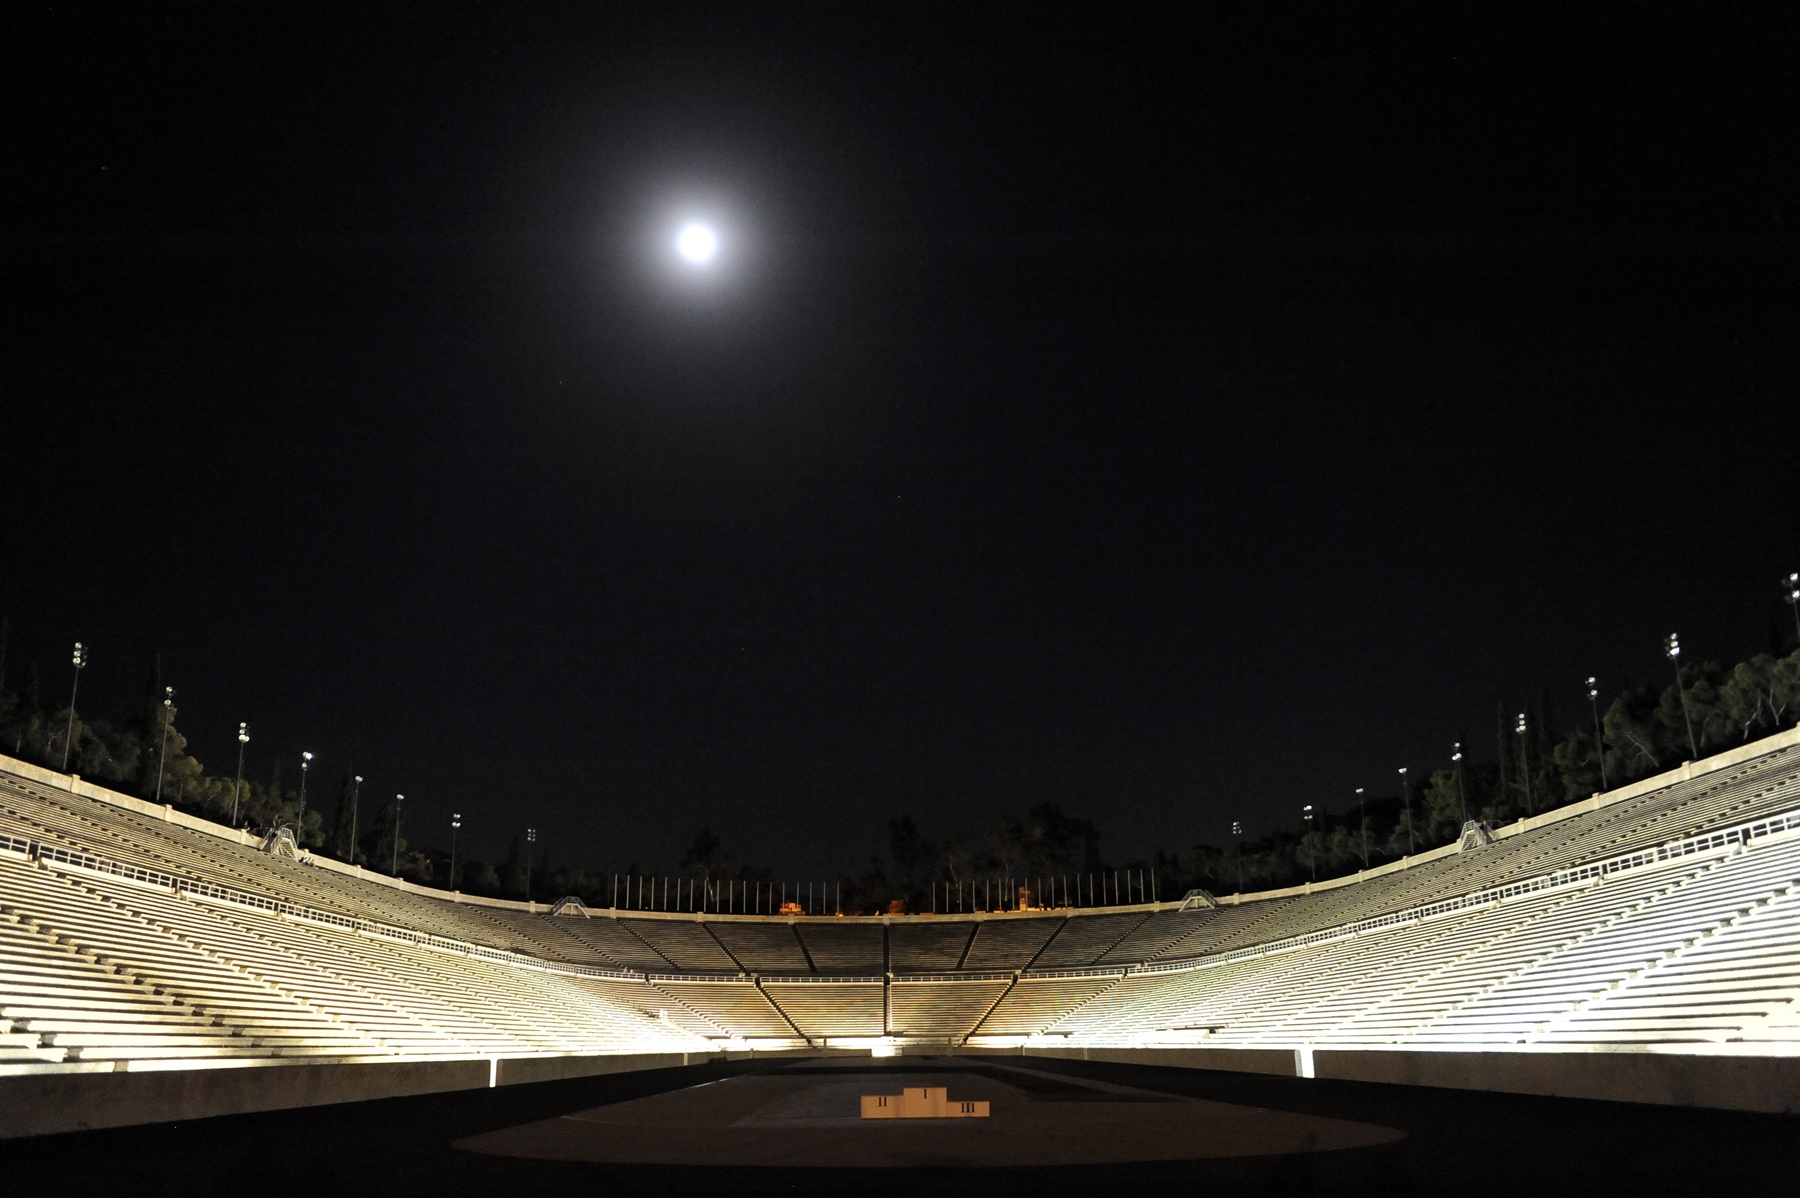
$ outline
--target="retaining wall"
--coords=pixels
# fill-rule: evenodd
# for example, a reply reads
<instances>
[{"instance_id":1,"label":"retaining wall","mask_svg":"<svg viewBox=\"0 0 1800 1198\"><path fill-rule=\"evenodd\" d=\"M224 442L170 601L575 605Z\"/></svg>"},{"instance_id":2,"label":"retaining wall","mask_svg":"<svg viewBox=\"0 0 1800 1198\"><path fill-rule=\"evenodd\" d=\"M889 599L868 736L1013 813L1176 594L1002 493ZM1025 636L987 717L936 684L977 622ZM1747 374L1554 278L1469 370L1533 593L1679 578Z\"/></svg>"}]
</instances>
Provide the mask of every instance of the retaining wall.
<instances>
[{"instance_id":1,"label":"retaining wall","mask_svg":"<svg viewBox=\"0 0 1800 1198\"><path fill-rule=\"evenodd\" d=\"M1026 1047L1023 1054L1033 1056L1498 1092L1790 1114L1800 1113L1800 1057L1743 1056L1641 1051L1548 1052L1470 1052L1332 1049L1328 1048L1258 1049L1151 1048L1131 1049Z\"/></svg>"},{"instance_id":2,"label":"retaining wall","mask_svg":"<svg viewBox=\"0 0 1800 1198\"><path fill-rule=\"evenodd\" d=\"M712 1059L716 1054L665 1053L531 1058L489 1058L381 1063L303 1064L133 1072L50 1073L0 1079L0 1139L182 1120L583 1077L620 1072L680 1067Z\"/></svg>"}]
</instances>

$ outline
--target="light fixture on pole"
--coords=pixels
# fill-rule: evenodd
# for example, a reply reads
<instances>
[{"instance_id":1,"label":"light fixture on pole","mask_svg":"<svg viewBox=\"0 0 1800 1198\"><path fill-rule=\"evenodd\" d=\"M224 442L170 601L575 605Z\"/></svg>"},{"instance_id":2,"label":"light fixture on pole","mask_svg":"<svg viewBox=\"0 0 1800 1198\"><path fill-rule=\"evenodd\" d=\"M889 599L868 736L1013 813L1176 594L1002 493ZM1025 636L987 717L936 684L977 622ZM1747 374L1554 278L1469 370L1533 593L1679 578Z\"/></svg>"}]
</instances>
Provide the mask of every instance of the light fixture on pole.
<instances>
[{"instance_id":1,"label":"light fixture on pole","mask_svg":"<svg viewBox=\"0 0 1800 1198\"><path fill-rule=\"evenodd\" d=\"M247 723L240 722L237 738L239 745L236 778L234 784L231 825L236 828L243 783L243 774L245 747L250 739L247 730Z\"/></svg>"},{"instance_id":2,"label":"light fixture on pole","mask_svg":"<svg viewBox=\"0 0 1800 1198\"><path fill-rule=\"evenodd\" d=\"M461 825L461 813L453 813L451 817L452 841L449 869L449 887L454 892L456 888L456 876L458 831Z\"/></svg>"},{"instance_id":3,"label":"light fixture on pole","mask_svg":"<svg viewBox=\"0 0 1800 1198\"><path fill-rule=\"evenodd\" d=\"M353 776L350 813L349 842L349 860L350 864L356 864L357 852L358 803L362 775Z\"/></svg>"},{"instance_id":4,"label":"light fixture on pole","mask_svg":"<svg viewBox=\"0 0 1800 1198\"><path fill-rule=\"evenodd\" d=\"M531 883L532 847L535 843L537 838L536 828L526 828L526 864L525 887L525 898L528 904L531 900Z\"/></svg>"},{"instance_id":5,"label":"light fixture on pole","mask_svg":"<svg viewBox=\"0 0 1800 1198\"><path fill-rule=\"evenodd\" d=\"M70 753L73 739L73 725L75 718L75 708L78 691L80 673L86 663L86 656L83 644L76 641L73 650L72 661L74 669L68 720L62 764L62 772L67 773Z\"/></svg>"},{"instance_id":6,"label":"light fixture on pole","mask_svg":"<svg viewBox=\"0 0 1800 1198\"><path fill-rule=\"evenodd\" d=\"M1461 742L1454 742L1452 760L1456 769L1459 803L1463 825L1467 825L1469 820L1463 772L1463 756Z\"/></svg>"},{"instance_id":7,"label":"light fixture on pole","mask_svg":"<svg viewBox=\"0 0 1800 1198\"><path fill-rule=\"evenodd\" d=\"M1233 838L1234 854L1237 863L1238 881L1238 893L1243 894L1243 867L1241 851L1241 843L1242 827L1240 822L1233 820L1231 827L1231 834Z\"/></svg>"},{"instance_id":8,"label":"light fixture on pole","mask_svg":"<svg viewBox=\"0 0 1800 1198\"><path fill-rule=\"evenodd\" d=\"M401 827L402 809L404 794L396 794L394 802L394 815L391 844L390 874L397 877L397 858Z\"/></svg>"},{"instance_id":9,"label":"light fixture on pole","mask_svg":"<svg viewBox=\"0 0 1800 1198\"><path fill-rule=\"evenodd\" d=\"M1679 662L1680 647L1677 635L1672 632L1667 639L1665 651L1672 663L1675 675L1675 685L1681 704L1692 756L1691 760L1697 760L1699 756L1684 687L1682 683Z\"/></svg>"},{"instance_id":10,"label":"light fixture on pole","mask_svg":"<svg viewBox=\"0 0 1800 1198\"><path fill-rule=\"evenodd\" d=\"M1359 787L1355 791L1358 801L1361 849L1361 854L1364 870L1369 869L1368 828L1366 816L1366 805L1365 788Z\"/></svg>"},{"instance_id":11,"label":"light fixture on pole","mask_svg":"<svg viewBox=\"0 0 1800 1198\"><path fill-rule=\"evenodd\" d=\"M1596 678L1591 676L1586 679L1586 686L1595 728L1596 746L1596 756L1599 762L1602 779L1602 791L1609 789L1606 766L1602 724L1598 712L1597 703L1598 691Z\"/></svg>"},{"instance_id":12,"label":"light fixture on pole","mask_svg":"<svg viewBox=\"0 0 1800 1198\"><path fill-rule=\"evenodd\" d=\"M165 698L163 702L163 724L159 755L156 800L159 804L161 800L168 742L168 735L172 719L172 697L174 692L172 687L165 687Z\"/></svg>"},{"instance_id":13,"label":"light fixture on pole","mask_svg":"<svg viewBox=\"0 0 1800 1198\"><path fill-rule=\"evenodd\" d=\"M1410 793L1407 786L1408 767L1399 767L1398 771L1404 816L1408 834L1409 855L1416 850L1416 838L1413 819L1410 806Z\"/></svg>"},{"instance_id":14,"label":"light fixture on pole","mask_svg":"<svg viewBox=\"0 0 1800 1198\"><path fill-rule=\"evenodd\" d=\"M1521 774L1527 812L1528 816L1534 814L1527 735L1528 728L1526 713L1520 712L1517 717L1515 730L1520 742Z\"/></svg>"},{"instance_id":15,"label":"light fixture on pole","mask_svg":"<svg viewBox=\"0 0 1800 1198\"><path fill-rule=\"evenodd\" d=\"M1800 572L1792 572L1785 579L1781 580L1785 597L1790 606L1794 618L1797 643L1800 643Z\"/></svg>"},{"instance_id":16,"label":"light fixture on pole","mask_svg":"<svg viewBox=\"0 0 1800 1198\"><path fill-rule=\"evenodd\" d=\"M1307 850L1311 880L1316 882L1316 852L1313 846L1312 833L1311 829L1314 818L1314 807L1311 803L1303 806L1303 837Z\"/></svg>"},{"instance_id":17,"label":"light fixture on pole","mask_svg":"<svg viewBox=\"0 0 1800 1198\"><path fill-rule=\"evenodd\" d=\"M299 795L299 814L296 818L297 824L303 820L306 806L306 799L307 783L310 764L314 757L311 752L303 751L301 755L302 759L301 767L302 773Z\"/></svg>"}]
</instances>

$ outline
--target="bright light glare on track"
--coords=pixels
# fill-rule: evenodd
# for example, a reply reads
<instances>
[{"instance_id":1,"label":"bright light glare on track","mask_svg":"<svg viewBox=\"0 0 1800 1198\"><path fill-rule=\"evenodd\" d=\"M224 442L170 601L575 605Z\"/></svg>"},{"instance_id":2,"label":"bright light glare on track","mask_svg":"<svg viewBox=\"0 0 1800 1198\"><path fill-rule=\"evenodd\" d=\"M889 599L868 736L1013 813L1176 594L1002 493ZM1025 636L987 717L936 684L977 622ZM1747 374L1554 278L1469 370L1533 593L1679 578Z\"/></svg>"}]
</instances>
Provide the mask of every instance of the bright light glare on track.
<instances>
[{"instance_id":1,"label":"bright light glare on track","mask_svg":"<svg viewBox=\"0 0 1800 1198\"><path fill-rule=\"evenodd\" d=\"M681 257L689 263L698 266L707 264L714 258L718 247L718 235L708 226L698 222L690 222L681 229L676 239L676 248Z\"/></svg>"}]
</instances>

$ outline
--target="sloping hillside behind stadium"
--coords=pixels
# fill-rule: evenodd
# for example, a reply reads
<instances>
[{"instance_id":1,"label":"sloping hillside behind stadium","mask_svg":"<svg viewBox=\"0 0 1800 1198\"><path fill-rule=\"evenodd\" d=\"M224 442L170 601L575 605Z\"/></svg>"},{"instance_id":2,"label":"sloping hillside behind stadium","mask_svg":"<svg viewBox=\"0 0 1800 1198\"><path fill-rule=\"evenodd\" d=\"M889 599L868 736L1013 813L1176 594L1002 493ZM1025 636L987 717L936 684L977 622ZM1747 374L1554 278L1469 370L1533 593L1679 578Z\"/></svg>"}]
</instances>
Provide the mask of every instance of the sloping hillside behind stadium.
<instances>
[{"instance_id":1,"label":"sloping hillside behind stadium","mask_svg":"<svg viewBox=\"0 0 1800 1198\"><path fill-rule=\"evenodd\" d=\"M442 895L331 863L296 861L261 852L253 838L16 762L0 761L0 1074L188 1069L253 1064L521 1058L889 1045L1311 1048L1593 1050L1785 1055L1800 1047L1800 737L1794 731L1497 832L1490 843L1440 850L1357 877L1281 892L1118 908L953 916L789 917L564 910Z\"/></svg>"}]
</instances>

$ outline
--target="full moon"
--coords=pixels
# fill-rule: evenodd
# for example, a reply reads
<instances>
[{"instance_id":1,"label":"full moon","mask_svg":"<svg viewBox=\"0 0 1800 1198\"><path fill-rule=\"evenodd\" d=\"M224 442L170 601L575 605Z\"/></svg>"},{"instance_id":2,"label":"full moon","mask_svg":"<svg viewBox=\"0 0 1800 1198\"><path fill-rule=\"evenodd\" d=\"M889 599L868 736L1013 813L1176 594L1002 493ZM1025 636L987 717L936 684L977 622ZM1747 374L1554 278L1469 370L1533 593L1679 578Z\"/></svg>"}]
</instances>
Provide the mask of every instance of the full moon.
<instances>
[{"instance_id":1,"label":"full moon","mask_svg":"<svg viewBox=\"0 0 1800 1198\"><path fill-rule=\"evenodd\" d=\"M685 225L676 237L676 248L681 257L691 264L702 265L710 261L715 255L718 245L717 235L709 226L696 222Z\"/></svg>"}]
</instances>

